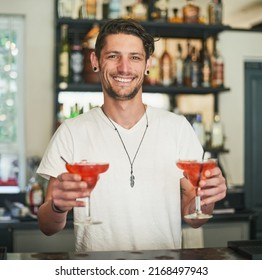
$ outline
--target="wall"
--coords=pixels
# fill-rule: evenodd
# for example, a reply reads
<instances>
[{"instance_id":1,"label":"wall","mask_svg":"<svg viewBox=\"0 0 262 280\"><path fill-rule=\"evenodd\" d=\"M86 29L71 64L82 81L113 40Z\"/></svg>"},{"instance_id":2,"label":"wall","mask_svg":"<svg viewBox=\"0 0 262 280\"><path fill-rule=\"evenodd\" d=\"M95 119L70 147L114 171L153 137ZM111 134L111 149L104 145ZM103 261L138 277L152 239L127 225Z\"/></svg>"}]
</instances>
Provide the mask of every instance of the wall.
<instances>
[{"instance_id":1,"label":"wall","mask_svg":"<svg viewBox=\"0 0 262 280\"><path fill-rule=\"evenodd\" d=\"M1 7L0 14L17 14L25 16L25 68L24 100L25 108L25 128L26 156L42 155L52 132L53 116L53 74L54 68L53 64L54 52L54 0L1 0Z\"/></svg>"},{"instance_id":2,"label":"wall","mask_svg":"<svg viewBox=\"0 0 262 280\"><path fill-rule=\"evenodd\" d=\"M229 149L230 153L222 156L222 163L227 171L229 183L235 185L240 185L244 183L244 135L245 124L244 123L244 61L262 61L262 32L238 32L223 32L220 36L220 43L226 65L225 66L225 85L230 87L231 91L226 93L222 93L219 98L220 102L219 106L222 120L225 127L226 141L226 145Z\"/></svg>"}]
</instances>

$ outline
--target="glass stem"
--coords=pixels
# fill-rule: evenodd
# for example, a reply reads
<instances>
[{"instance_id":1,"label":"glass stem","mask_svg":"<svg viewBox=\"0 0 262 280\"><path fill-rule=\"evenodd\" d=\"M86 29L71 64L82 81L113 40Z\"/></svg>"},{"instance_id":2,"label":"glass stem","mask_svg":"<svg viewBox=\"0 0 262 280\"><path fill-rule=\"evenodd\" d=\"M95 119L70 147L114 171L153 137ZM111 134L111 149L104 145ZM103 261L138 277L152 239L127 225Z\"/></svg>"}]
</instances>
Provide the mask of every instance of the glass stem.
<instances>
[{"instance_id":1,"label":"glass stem","mask_svg":"<svg viewBox=\"0 0 262 280\"><path fill-rule=\"evenodd\" d=\"M88 203L87 214L87 219L90 220L91 220L91 199L89 195L88 199Z\"/></svg>"},{"instance_id":2,"label":"glass stem","mask_svg":"<svg viewBox=\"0 0 262 280\"><path fill-rule=\"evenodd\" d=\"M198 196L198 191L200 190L199 186L197 189L196 187L196 195L195 199L196 209L197 214L198 214L202 213L201 208L201 200L199 194Z\"/></svg>"}]
</instances>

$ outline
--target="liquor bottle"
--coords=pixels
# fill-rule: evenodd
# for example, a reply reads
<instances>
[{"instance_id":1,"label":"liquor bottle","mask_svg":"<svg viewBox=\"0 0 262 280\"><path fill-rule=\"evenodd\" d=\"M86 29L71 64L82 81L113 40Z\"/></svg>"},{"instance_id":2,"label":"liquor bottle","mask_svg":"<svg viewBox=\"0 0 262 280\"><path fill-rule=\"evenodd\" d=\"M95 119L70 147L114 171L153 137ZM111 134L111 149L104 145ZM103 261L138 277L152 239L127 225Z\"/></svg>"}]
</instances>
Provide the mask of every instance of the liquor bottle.
<instances>
[{"instance_id":1,"label":"liquor bottle","mask_svg":"<svg viewBox=\"0 0 262 280\"><path fill-rule=\"evenodd\" d=\"M31 213L32 214L36 216L38 212L38 210L40 206L44 201L45 191L43 186L37 174L36 175L36 170L40 163L40 159L37 157L33 157L28 159L28 166L30 170L30 178L27 185L27 189L25 199Z\"/></svg>"},{"instance_id":2,"label":"liquor bottle","mask_svg":"<svg viewBox=\"0 0 262 280\"><path fill-rule=\"evenodd\" d=\"M120 17L121 13L121 4L120 0L111 0L109 4L109 8L108 17L110 19L115 19Z\"/></svg>"},{"instance_id":3,"label":"liquor bottle","mask_svg":"<svg viewBox=\"0 0 262 280\"><path fill-rule=\"evenodd\" d=\"M151 18L155 21L157 21L166 22L168 19L168 4L167 0L156 0L154 4L153 10L151 14Z\"/></svg>"},{"instance_id":4,"label":"liquor bottle","mask_svg":"<svg viewBox=\"0 0 262 280\"><path fill-rule=\"evenodd\" d=\"M201 83L203 87L211 87L211 86L212 68L210 54L209 54L206 41L205 40L204 45L202 57L201 68L201 72L202 78L201 76L202 83Z\"/></svg>"},{"instance_id":5,"label":"liquor bottle","mask_svg":"<svg viewBox=\"0 0 262 280\"><path fill-rule=\"evenodd\" d=\"M192 82L191 77L191 45L189 41L187 44L187 54L183 62L183 82L184 86L191 86Z\"/></svg>"},{"instance_id":6,"label":"liquor bottle","mask_svg":"<svg viewBox=\"0 0 262 280\"><path fill-rule=\"evenodd\" d=\"M65 89L67 87L69 80L69 49L70 49L68 41L68 25L64 24L61 27L61 40L59 54L59 85L61 89Z\"/></svg>"},{"instance_id":7,"label":"liquor bottle","mask_svg":"<svg viewBox=\"0 0 262 280\"><path fill-rule=\"evenodd\" d=\"M191 86L194 87L198 87L200 84L200 64L197 52L195 46L192 47L191 56L191 65L190 69L191 81Z\"/></svg>"},{"instance_id":8,"label":"liquor bottle","mask_svg":"<svg viewBox=\"0 0 262 280\"><path fill-rule=\"evenodd\" d=\"M70 77L72 82L74 83L78 83L82 82L83 66L83 59L84 61L82 46L81 44L77 33L75 33L74 36L73 44L71 45L70 60L70 72L71 70Z\"/></svg>"},{"instance_id":9,"label":"liquor bottle","mask_svg":"<svg viewBox=\"0 0 262 280\"><path fill-rule=\"evenodd\" d=\"M202 115L200 114L196 114L196 116L192 124L192 126L202 146L205 147L206 142L205 139L206 141L205 130L204 125L202 119Z\"/></svg>"},{"instance_id":10,"label":"liquor bottle","mask_svg":"<svg viewBox=\"0 0 262 280\"><path fill-rule=\"evenodd\" d=\"M180 43L178 43L177 48L178 55L177 56L174 63L175 67L175 84L178 86L182 86L183 84L183 63L182 52L182 48Z\"/></svg>"},{"instance_id":11,"label":"liquor bottle","mask_svg":"<svg viewBox=\"0 0 262 280\"><path fill-rule=\"evenodd\" d=\"M183 18L183 22L186 23L199 23L199 19L200 9L197 5L195 5L193 0L187 0L187 4L182 8Z\"/></svg>"},{"instance_id":12,"label":"liquor bottle","mask_svg":"<svg viewBox=\"0 0 262 280\"><path fill-rule=\"evenodd\" d=\"M157 85L160 83L160 70L159 63L160 61L158 57L154 54L151 57L151 65L150 70L148 75L146 75L144 80L144 84Z\"/></svg>"},{"instance_id":13,"label":"liquor bottle","mask_svg":"<svg viewBox=\"0 0 262 280\"><path fill-rule=\"evenodd\" d=\"M96 0L83 0L82 9L82 18L92 19L96 19L97 2Z\"/></svg>"},{"instance_id":14,"label":"liquor bottle","mask_svg":"<svg viewBox=\"0 0 262 280\"><path fill-rule=\"evenodd\" d=\"M133 17L132 9L132 5L129 5L125 7L126 13L127 14L123 15L124 20L125 19L128 19Z\"/></svg>"},{"instance_id":15,"label":"liquor bottle","mask_svg":"<svg viewBox=\"0 0 262 280\"><path fill-rule=\"evenodd\" d=\"M212 59L212 87L222 87L224 84L224 60L218 48L218 43L214 51L214 53Z\"/></svg>"},{"instance_id":16,"label":"liquor bottle","mask_svg":"<svg viewBox=\"0 0 262 280\"><path fill-rule=\"evenodd\" d=\"M35 178L31 178L29 183L27 192L26 197L26 201L29 207L30 211L33 215L37 215L39 207L43 203L44 199L44 191L42 186Z\"/></svg>"},{"instance_id":17,"label":"liquor bottle","mask_svg":"<svg viewBox=\"0 0 262 280\"><path fill-rule=\"evenodd\" d=\"M174 23L182 23L183 21L183 19L182 18L178 16L178 8L173 8L173 18L172 16L169 20L169 22Z\"/></svg>"},{"instance_id":18,"label":"liquor bottle","mask_svg":"<svg viewBox=\"0 0 262 280\"><path fill-rule=\"evenodd\" d=\"M80 111L79 106L76 102L75 105L70 107L70 113L69 118L73 118L78 116L79 114L80 116Z\"/></svg>"},{"instance_id":19,"label":"liquor bottle","mask_svg":"<svg viewBox=\"0 0 262 280\"><path fill-rule=\"evenodd\" d=\"M132 18L139 21L146 21L147 19L147 12L148 8L146 4L142 2L144 1L142 0L136 0L132 7Z\"/></svg>"},{"instance_id":20,"label":"liquor bottle","mask_svg":"<svg viewBox=\"0 0 262 280\"><path fill-rule=\"evenodd\" d=\"M167 50L167 40L165 40L165 46L164 51L161 57L160 58L160 76L161 84L165 86L168 86L172 84L172 79L173 81L172 74L172 58L171 56Z\"/></svg>"},{"instance_id":21,"label":"liquor bottle","mask_svg":"<svg viewBox=\"0 0 262 280\"><path fill-rule=\"evenodd\" d=\"M73 11L73 7L74 5L73 1L69 1L59 0L57 2L57 10L58 18L72 18Z\"/></svg>"},{"instance_id":22,"label":"liquor bottle","mask_svg":"<svg viewBox=\"0 0 262 280\"><path fill-rule=\"evenodd\" d=\"M56 128L57 128L63 123L66 118L65 114L64 113L64 105L63 103L59 105L59 110L56 117Z\"/></svg>"},{"instance_id":23,"label":"liquor bottle","mask_svg":"<svg viewBox=\"0 0 262 280\"><path fill-rule=\"evenodd\" d=\"M102 18L104 19L108 19L109 11L109 0L104 0L102 4Z\"/></svg>"},{"instance_id":24,"label":"liquor bottle","mask_svg":"<svg viewBox=\"0 0 262 280\"><path fill-rule=\"evenodd\" d=\"M222 0L211 0L208 5L208 16L209 24L222 24L223 20L223 7Z\"/></svg>"},{"instance_id":25,"label":"liquor bottle","mask_svg":"<svg viewBox=\"0 0 262 280\"><path fill-rule=\"evenodd\" d=\"M211 148L217 149L219 148L223 148L224 142L223 126L222 125L219 114L217 113L215 113L214 118L211 129Z\"/></svg>"}]
</instances>

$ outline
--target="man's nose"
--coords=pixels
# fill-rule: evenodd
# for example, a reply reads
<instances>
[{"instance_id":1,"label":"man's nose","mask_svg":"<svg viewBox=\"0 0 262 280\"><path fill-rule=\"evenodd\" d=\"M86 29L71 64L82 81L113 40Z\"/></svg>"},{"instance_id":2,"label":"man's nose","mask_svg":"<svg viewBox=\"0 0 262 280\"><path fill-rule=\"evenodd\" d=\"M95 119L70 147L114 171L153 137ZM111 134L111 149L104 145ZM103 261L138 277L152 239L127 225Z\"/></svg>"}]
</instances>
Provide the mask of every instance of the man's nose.
<instances>
[{"instance_id":1,"label":"man's nose","mask_svg":"<svg viewBox=\"0 0 262 280\"><path fill-rule=\"evenodd\" d=\"M123 72L125 73L129 71L130 67L130 63L129 59L125 57L121 57L118 62L117 69L118 71Z\"/></svg>"}]
</instances>

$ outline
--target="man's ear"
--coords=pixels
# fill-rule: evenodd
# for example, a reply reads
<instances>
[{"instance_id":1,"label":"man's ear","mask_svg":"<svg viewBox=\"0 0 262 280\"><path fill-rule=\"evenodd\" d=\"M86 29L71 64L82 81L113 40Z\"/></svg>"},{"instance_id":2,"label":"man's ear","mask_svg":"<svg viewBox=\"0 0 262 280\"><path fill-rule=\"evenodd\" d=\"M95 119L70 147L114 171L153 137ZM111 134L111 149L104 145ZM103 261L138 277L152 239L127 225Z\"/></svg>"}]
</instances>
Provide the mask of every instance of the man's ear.
<instances>
[{"instance_id":1,"label":"man's ear","mask_svg":"<svg viewBox=\"0 0 262 280\"><path fill-rule=\"evenodd\" d=\"M94 51L92 51L90 55L90 58L92 66L94 72L98 72L99 70L99 66L97 57Z\"/></svg>"},{"instance_id":2,"label":"man's ear","mask_svg":"<svg viewBox=\"0 0 262 280\"><path fill-rule=\"evenodd\" d=\"M149 73L151 66L152 61L152 57L151 56L147 59L146 63L146 67L145 72L148 72Z\"/></svg>"}]
</instances>

